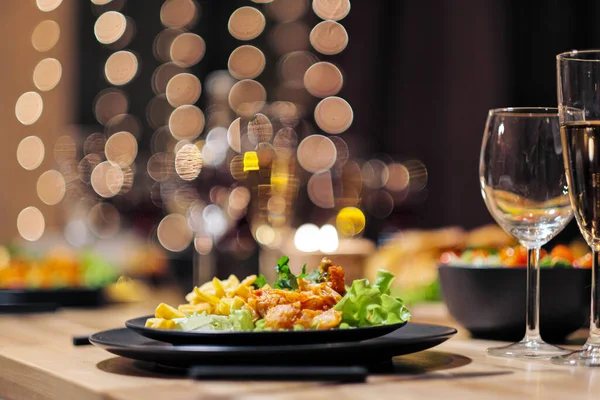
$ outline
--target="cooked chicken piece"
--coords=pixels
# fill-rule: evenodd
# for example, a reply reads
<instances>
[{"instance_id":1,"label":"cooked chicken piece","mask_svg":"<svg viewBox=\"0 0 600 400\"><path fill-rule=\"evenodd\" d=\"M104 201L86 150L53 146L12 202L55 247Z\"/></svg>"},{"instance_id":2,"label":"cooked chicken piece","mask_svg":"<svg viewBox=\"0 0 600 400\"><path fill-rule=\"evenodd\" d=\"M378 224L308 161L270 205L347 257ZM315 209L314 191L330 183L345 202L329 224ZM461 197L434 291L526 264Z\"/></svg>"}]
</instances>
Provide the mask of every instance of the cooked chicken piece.
<instances>
[{"instance_id":1,"label":"cooked chicken piece","mask_svg":"<svg viewBox=\"0 0 600 400\"><path fill-rule=\"evenodd\" d=\"M256 290L248 301L249 306L255 309L259 315L264 317L266 315L270 308L284 304L300 303L307 300L307 295L302 292L292 291L277 289L270 289L266 290Z\"/></svg>"},{"instance_id":2,"label":"cooked chicken piece","mask_svg":"<svg viewBox=\"0 0 600 400\"><path fill-rule=\"evenodd\" d=\"M266 328L271 328L275 330L282 329L293 329L295 322L302 313L300 303L294 303L292 304L287 304L277 305L269 309L264 318Z\"/></svg>"},{"instance_id":3,"label":"cooked chicken piece","mask_svg":"<svg viewBox=\"0 0 600 400\"><path fill-rule=\"evenodd\" d=\"M303 293L307 293L307 300L302 302L303 309L320 310L326 310L336 305L341 300L342 296L325 283L315 284L307 285L306 289Z\"/></svg>"},{"instance_id":4,"label":"cooked chicken piece","mask_svg":"<svg viewBox=\"0 0 600 400\"><path fill-rule=\"evenodd\" d=\"M341 321L342 313L333 309L327 311L302 309L299 303L284 305L278 305L270 309L265 317L265 326L274 329L293 329L295 325L300 325L307 329L329 329L337 327Z\"/></svg>"},{"instance_id":5,"label":"cooked chicken piece","mask_svg":"<svg viewBox=\"0 0 600 400\"><path fill-rule=\"evenodd\" d=\"M338 293L343 296L346 292L345 287L345 274L342 267L336 266L330 266L328 269L327 284L334 290Z\"/></svg>"},{"instance_id":6,"label":"cooked chicken piece","mask_svg":"<svg viewBox=\"0 0 600 400\"><path fill-rule=\"evenodd\" d=\"M334 309L330 309L314 317L312 321L312 327L316 327L316 329L329 329L338 327L341 322L342 318L342 312L338 311Z\"/></svg>"}]
</instances>

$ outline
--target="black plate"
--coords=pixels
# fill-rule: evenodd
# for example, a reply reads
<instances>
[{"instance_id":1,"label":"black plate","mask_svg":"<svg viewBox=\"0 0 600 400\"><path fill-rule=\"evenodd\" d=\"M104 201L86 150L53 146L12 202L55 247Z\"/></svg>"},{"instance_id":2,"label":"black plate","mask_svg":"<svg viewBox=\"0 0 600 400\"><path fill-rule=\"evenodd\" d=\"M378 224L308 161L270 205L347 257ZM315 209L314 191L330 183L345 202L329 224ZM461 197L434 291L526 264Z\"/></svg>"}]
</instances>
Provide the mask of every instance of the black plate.
<instances>
[{"instance_id":1,"label":"black plate","mask_svg":"<svg viewBox=\"0 0 600 400\"><path fill-rule=\"evenodd\" d=\"M50 304L58 306L75 307L91 307L98 306L104 303L104 299L103 290L99 288L63 288L59 289L0 289L0 304L7 305L42 304Z\"/></svg>"},{"instance_id":2,"label":"black plate","mask_svg":"<svg viewBox=\"0 0 600 400\"><path fill-rule=\"evenodd\" d=\"M208 365L255 364L334 365L372 365L390 361L392 357L422 351L438 345L452 337L457 331L453 328L433 325L409 323L403 328L381 337L359 342L316 344L260 346L210 346L212 345L196 346L189 345L175 346L162 342L150 340L126 328L116 329L100 332L90 336L90 343L114 354L137 360L155 362L163 365L182 367L201 364Z\"/></svg>"},{"instance_id":3,"label":"black plate","mask_svg":"<svg viewBox=\"0 0 600 400\"><path fill-rule=\"evenodd\" d=\"M215 331L186 331L149 328L144 326L147 319L154 316L146 316L126 321L126 327L148 338L173 344L208 345L222 344L227 345L279 345L302 344L311 344L341 342L353 342L375 338L388 334L406 325L406 322L402 323L369 327L346 329L311 330L299 331L271 331L249 332Z\"/></svg>"}]
</instances>

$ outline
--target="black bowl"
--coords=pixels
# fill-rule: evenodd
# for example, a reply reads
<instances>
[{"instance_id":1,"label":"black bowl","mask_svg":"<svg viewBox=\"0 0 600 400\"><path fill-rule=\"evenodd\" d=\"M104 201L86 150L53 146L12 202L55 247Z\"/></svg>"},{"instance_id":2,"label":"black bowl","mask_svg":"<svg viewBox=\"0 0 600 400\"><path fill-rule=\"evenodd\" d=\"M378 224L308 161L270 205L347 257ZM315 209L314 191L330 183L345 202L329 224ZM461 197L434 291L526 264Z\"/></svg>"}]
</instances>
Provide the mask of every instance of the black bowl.
<instances>
[{"instance_id":1,"label":"black bowl","mask_svg":"<svg viewBox=\"0 0 600 400\"><path fill-rule=\"evenodd\" d=\"M451 315L475 337L485 339L515 341L522 339L525 331L526 289L526 268L518 268L456 266L440 266L439 271L442 295ZM542 338L547 341L556 343L561 342L571 333L586 325L589 320L591 276L591 269L560 268L550 269L541 269L540 309L540 330Z\"/></svg>"}]
</instances>

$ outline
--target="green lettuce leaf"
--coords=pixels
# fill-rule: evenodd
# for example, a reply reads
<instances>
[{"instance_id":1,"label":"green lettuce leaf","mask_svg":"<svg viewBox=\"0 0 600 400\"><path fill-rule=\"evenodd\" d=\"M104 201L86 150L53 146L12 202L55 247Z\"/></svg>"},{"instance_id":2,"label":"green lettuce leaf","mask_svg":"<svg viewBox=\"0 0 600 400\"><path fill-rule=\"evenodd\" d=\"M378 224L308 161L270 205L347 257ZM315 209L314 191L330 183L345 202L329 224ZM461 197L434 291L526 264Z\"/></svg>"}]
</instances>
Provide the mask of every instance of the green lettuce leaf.
<instances>
[{"instance_id":1,"label":"green lettuce leaf","mask_svg":"<svg viewBox=\"0 0 600 400\"><path fill-rule=\"evenodd\" d=\"M390 288L392 283L395 278L395 275L388 271L381 269L377 271L374 286L378 288L382 294L390 294Z\"/></svg>"},{"instance_id":2,"label":"green lettuce leaf","mask_svg":"<svg viewBox=\"0 0 600 400\"><path fill-rule=\"evenodd\" d=\"M345 295L335 307L335 309L342 312L342 322L354 327L358 327L391 324L405 322L410 320L410 313L403 303L401 299L389 295L390 287L395 275L381 269L377 274L376 282L373 285L366 279L355 280Z\"/></svg>"},{"instance_id":3,"label":"green lettuce leaf","mask_svg":"<svg viewBox=\"0 0 600 400\"><path fill-rule=\"evenodd\" d=\"M267 283L267 281L264 275L263 274L259 274L259 275L255 281L252 285L253 286L258 289L259 289L266 285Z\"/></svg>"}]
</instances>

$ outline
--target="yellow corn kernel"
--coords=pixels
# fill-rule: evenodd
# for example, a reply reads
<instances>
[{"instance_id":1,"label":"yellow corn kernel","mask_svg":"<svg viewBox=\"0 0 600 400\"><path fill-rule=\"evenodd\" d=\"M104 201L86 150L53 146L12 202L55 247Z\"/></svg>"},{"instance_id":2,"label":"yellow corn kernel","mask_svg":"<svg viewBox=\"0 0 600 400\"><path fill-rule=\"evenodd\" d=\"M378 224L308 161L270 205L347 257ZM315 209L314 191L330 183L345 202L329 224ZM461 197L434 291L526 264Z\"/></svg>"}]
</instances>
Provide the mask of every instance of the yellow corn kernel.
<instances>
[{"instance_id":1,"label":"yellow corn kernel","mask_svg":"<svg viewBox=\"0 0 600 400\"><path fill-rule=\"evenodd\" d=\"M176 325L174 321L161 318L149 318L146 322L145 327L155 328L162 329L175 329Z\"/></svg>"},{"instance_id":2,"label":"yellow corn kernel","mask_svg":"<svg viewBox=\"0 0 600 400\"><path fill-rule=\"evenodd\" d=\"M218 278L214 277L212 281L212 284L214 288L216 297L220 298L225 296L225 291L221 282Z\"/></svg>"},{"instance_id":3,"label":"yellow corn kernel","mask_svg":"<svg viewBox=\"0 0 600 400\"><path fill-rule=\"evenodd\" d=\"M164 303L160 303L155 311L155 317L170 320L174 318L183 318L186 316L182 312L178 310L171 306Z\"/></svg>"},{"instance_id":4,"label":"yellow corn kernel","mask_svg":"<svg viewBox=\"0 0 600 400\"><path fill-rule=\"evenodd\" d=\"M215 311L217 315L229 315L231 310L231 306L233 302L232 298L223 297L215 307Z\"/></svg>"},{"instance_id":5,"label":"yellow corn kernel","mask_svg":"<svg viewBox=\"0 0 600 400\"><path fill-rule=\"evenodd\" d=\"M227 281L229 286L232 287L237 287L240 283L239 279L234 275L232 274L228 277Z\"/></svg>"},{"instance_id":6,"label":"yellow corn kernel","mask_svg":"<svg viewBox=\"0 0 600 400\"><path fill-rule=\"evenodd\" d=\"M234 290L234 294L243 298L246 299L249 297L250 293L250 288L247 286L243 285L239 285L235 291Z\"/></svg>"},{"instance_id":7,"label":"yellow corn kernel","mask_svg":"<svg viewBox=\"0 0 600 400\"><path fill-rule=\"evenodd\" d=\"M208 281L200 286L199 289L200 291L213 295L215 294L215 288L212 282L213 281Z\"/></svg>"},{"instance_id":8,"label":"yellow corn kernel","mask_svg":"<svg viewBox=\"0 0 600 400\"><path fill-rule=\"evenodd\" d=\"M194 304L183 304L178 306L178 310L184 313L191 314L196 313L201 314L199 313L205 312L210 313L212 308L212 307L209 303L203 302L204 303Z\"/></svg>"},{"instance_id":9,"label":"yellow corn kernel","mask_svg":"<svg viewBox=\"0 0 600 400\"><path fill-rule=\"evenodd\" d=\"M230 313L231 311L232 310L238 310L243 308L246 304L246 302L241 297L237 296L235 297L234 297L230 307Z\"/></svg>"},{"instance_id":10,"label":"yellow corn kernel","mask_svg":"<svg viewBox=\"0 0 600 400\"><path fill-rule=\"evenodd\" d=\"M256 275L251 275L247 277L241 282L241 285L248 286L248 287L250 286L256 281L257 277Z\"/></svg>"},{"instance_id":11,"label":"yellow corn kernel","mask_svg":"<svg viewBox=\"0 0 600 400\"><path fill-rule=\"evenodd\" d=\"M202 291L196 287L195 289L194 287L194 294L195 292L197 298L205 302L207 302L213 305L215 305L219 303L219 298L215 296L208 293Z\"/></svg>"},{"instance_id":12,"label":"yellow corn kernel","mask_svg":"<svg viewBox=\"0 0 600 400\"><path fill-rule=\"evenodd\" d=\"M196 295L193 290L192 292L188 293L185 297L186 301L191 304L193 303L196 297Z\"/></svg>"}]
</instances>

